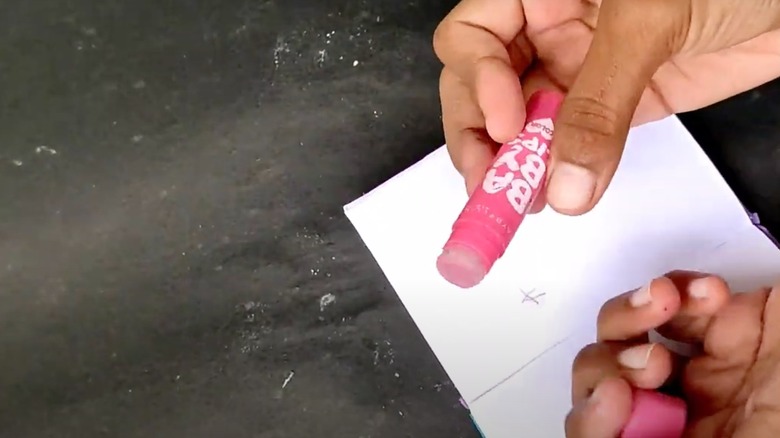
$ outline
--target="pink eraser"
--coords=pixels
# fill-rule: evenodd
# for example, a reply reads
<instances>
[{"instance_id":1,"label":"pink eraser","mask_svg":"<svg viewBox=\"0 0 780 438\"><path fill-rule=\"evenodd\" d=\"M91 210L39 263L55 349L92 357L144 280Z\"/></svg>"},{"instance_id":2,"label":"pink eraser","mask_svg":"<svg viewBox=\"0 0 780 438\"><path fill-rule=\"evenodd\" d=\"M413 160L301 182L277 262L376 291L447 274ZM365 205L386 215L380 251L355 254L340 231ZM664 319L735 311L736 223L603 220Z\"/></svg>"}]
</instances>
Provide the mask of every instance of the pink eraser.
<instances>
[{"instance_id":1,"label":"pink eraser","mask_svg":"<svg viewBox=\"0 0 780 438\"><path fill-rule=\"evenodd\" d=\"M684 400L654 391L638 389L634 391L631 417L622 432L621 438L679 438L683 435L686 423L687 409Z\"/></svg>"},{"instance_id":2,"label":"pink eraser","mask_svg":"<svg viewBox=\"0 0 780 438\"><path fill-rule=\"evenodd\" d=\"M470 288L480 283L496 261L502 256L543 185L546 175L550 144L554 129L554 119L563 100L562 93L550 91L539 91L530 97L526 110L526 125L517 138L501 146L481 185L474 192L454 224L451 235L436 263L439 273L449 282L462 288Z\"/></svg>"}]
</instances>

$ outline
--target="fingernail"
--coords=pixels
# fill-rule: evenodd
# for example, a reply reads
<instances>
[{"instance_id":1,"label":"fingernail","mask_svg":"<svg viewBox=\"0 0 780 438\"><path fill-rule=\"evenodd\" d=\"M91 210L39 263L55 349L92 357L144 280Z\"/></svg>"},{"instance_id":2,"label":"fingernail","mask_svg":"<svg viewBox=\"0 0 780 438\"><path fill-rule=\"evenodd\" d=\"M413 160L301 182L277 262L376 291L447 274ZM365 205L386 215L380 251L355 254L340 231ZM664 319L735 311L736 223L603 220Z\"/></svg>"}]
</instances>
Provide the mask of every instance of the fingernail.
<instances>
[{"instance_id":1,"label":"fingernail","mask_svg":"<svg viewBox=\"0 0 780 438\"><path fill-rule=\"evenodd\" d=\"M698 299L704 299L708 297L709 291L707 284L706 278L699 278L695 279L689 284L688 291L689 296Z\"/></svg>"},{"instance_id":2,"label":"fingernail","mask_svg":"<svg viewBox=\"0 0 780 438\"><path fill-rule=\"evenodd\" d=\"M638 370L646 368L648 362L651 354L656 344L645 344L626 349L620 352L617 357L618 362L624 367L631 369Z\"/></svg>"},{"instance_id":3,"label":"fingernail","mask_svg":"<svg viewBox=\"0 0 780 438\"><path fill-rule=\"evenodd\" d=\"M648 284L633 292L629 298L629 302L632 307L640 307L644 306L648 304L652 301L651 288L652 282L648 283Z\"/></svg>"},{"instance_id":4,"label":"fingernail","mask_svg":"<svg viewBox=\"0 0 780 438\"><path fill-rule=\"evenodd\" d=\"M596 176L588 169L570 163L560 162L555 165L547 192L548 202L558 209L570 210L574 210L582 208L589 204L593 196L596 185Z\"/></svg>"}]
</instances>

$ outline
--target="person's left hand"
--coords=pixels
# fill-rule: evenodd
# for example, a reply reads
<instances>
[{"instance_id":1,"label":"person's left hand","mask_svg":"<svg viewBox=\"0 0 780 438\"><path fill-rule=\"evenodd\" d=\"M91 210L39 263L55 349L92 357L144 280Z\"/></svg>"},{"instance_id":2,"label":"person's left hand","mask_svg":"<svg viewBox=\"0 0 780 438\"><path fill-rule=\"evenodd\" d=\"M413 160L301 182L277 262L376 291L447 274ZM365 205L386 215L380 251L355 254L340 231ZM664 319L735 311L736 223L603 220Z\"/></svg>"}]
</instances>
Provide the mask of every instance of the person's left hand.
<instances>
[{"instance_id":1,"label":"person's left hand","mask_svg":"<svg viewBox=\"0 0 780 438\"><path fill-rule=\"evenodd\" d=\"M688 422L684 437L690 438L769 438L780 435L780 304L776 288L731 295L727 284L719 277L687 272L676 272L654 280L646 287L614 298L603 306L599 315L597 341L581 350L573 365L572 394L574 406L566 421L566 433L568 438L617 438L629 419L632 402L632 388L655 389L670 381L679 385L688 406ZM664 345L649 342L648 331L655 329L666 338L695 345L702 351L689 360L674 356Z\"/></svg>"}]
</instances>

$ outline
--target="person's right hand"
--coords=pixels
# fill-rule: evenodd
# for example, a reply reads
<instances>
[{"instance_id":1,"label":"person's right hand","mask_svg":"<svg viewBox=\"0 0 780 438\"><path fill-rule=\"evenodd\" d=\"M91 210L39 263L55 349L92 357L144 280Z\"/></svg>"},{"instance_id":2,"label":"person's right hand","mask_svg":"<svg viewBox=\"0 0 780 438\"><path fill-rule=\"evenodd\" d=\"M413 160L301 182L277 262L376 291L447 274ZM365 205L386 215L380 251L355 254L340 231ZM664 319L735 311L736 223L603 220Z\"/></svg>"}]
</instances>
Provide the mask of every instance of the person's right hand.
<instances>
[{"instance_id":1,"label":"person's right hand","mask_svg":"<svg viewBox=\"0 0 780 438\"><path fill-rule=\"evenodd\" d=\"M684 437L689 438L768 438L780 435L780 287L732 295L724 281L717 277L687 272L676 272L652 281L647 287L615 297L603 306L598 318L598 340L580 351L573 365L572 392L574 407L566 421L567 438L617 438L628 419L631 409L631 387L655 389L670 379L679 383L688 406L688 424ZM664 337L697 345L702 352L688 361L675 359L663 345L649 342L647 332L656 328Z\"/></svg>"},{"instance_id":2,"label":"person's right hand","mask_svg":"<svg viewBox=\"0 0 780 438\"><path fill-rule=\"evenodd\" d=\"M439 81L445 139L456 168L463 174L469 194L480 183L493 160L497 145L515 138L525 123L524 101L538 88L548 88L568 93L556 122L545 200L558 212L573 215L585 213L594 207L606 189L618 165L630 125L657 120L671 114L698 109L747 90L780 76L780 7L779 0L462 0L440 24L434 36L434 48L444 67ZM544 195L533 208L538 211L545 203Z\"/></svg>"}]
</instances>

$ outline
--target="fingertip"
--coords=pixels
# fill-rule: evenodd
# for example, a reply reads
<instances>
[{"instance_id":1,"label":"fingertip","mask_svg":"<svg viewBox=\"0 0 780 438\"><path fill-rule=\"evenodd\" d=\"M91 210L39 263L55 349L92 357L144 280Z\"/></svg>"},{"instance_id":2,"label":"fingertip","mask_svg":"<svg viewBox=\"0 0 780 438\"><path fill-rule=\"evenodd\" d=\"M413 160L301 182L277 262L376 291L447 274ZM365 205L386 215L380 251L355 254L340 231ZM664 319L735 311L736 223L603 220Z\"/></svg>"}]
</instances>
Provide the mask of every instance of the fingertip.
<instances>
[{"instance_id":1,"label":"fingertip","mask_svg":"<svg viewBox=\"0 0 780 438\"><path fill-rule=\"evenodd\" d=\"M611 436L610 433L618 433L628 421L631 413L632 395L632 389L629 383L625 379L618 377L608 377L598 384L592 396L596 405L595 410L598 416L605 420L601 425L605 426L604 434L597 436Z\"/></svg>"},{"instance_id":2,"label":"fingertip","mask_svg":"<svg viewBox=\"0 0 780 438\"><path fill-rule=\"evenodd\" d=\"M729 301L731 294L730 289L726 281L722 278L718 276L699 273L677 271L667 275L680 292L682 303L684 313L691 316L712 315L720 309Z\"/></svg>"},{"instance_id":3,"label":"fingertip","mask_svg":"<svg viewBox=\"0 0 780 438\"><path fill-rule=\"evenodd\" d=\"M577 404L567 416L565 425L567 437L606 437L611 438L619 436L620 432L628 421L630 417L632 405L632 391L628 382L621 378L615 377L607 377L598 384L589 398Z\"/></svg>"},{"instance_id":4,"label":"fingertip","mask_svg":"<svg viewBox=\"0 0 780 438\"><path fill-rule=\"evenodd\" d=\"M477 177L477 175L474 171L470 173L466 173L464 177L466 188L467 196L471 197L478 187L482 181Z\"/></svg>"},{"instance_id":5,"label":"fingertip","mask_svg":"<svg viewBox=\"0 0 780 438\"><path fill-rule=\"evenodd\" d=\"M654 279L648 284L652 292L652 306L656 314L660 317L670 318L679 311L682 305L682 295L674 282L666 276L662 276Z\"/></svg>"},{"instance_id":6,"label":"fingertip","mask_svg":"<svg viewBox=\"0 0 780 438\"><path fill-rule=\"evenodd\" d=\"M553 161L547 183L547 202L557 213L573 216L584 214L591 210L599 198L596 188L598 175L586 167L563 161ZM553 145L550 149L554 155L557 146Z\"/></svg>"},{"instance_id":7,"label":"fingertip","mask_svg":"<svg viewBox=\"0 0 780 438\"><path fill-rule=\"evenodd\" d=\"M679 311L681 304L680 295L674 285L668 278L660 277L635 290L617 296L607 301L601 308L597 318L598 339L616 341L632 339L644 335L649 331L667 322Z\"/></svg>"},{"instance_id":8,"label":"fingertip","mask_svg":"<svg viewBox=\"0 0 780 438\"><path fill-rule=\"evenodd\" d=\"M523 98L522 86L515 70L503 60L492 57L487 57L479 60L475 68L475 91L478 104L485 118L486 129L490 137L498 143L505 143L515 138L521 132L525 118L525 102Z\"/></svg>"},{"instance_id":9,"label":"fingertip","mask_svg":"<svg viewBox=\"0 0 780 438\"><path fill-rule=\"evenodd\" d=\"M470 196L481 183L494 158L497 147L487 137L483 132L470 129L466 129L459 132L447 146L450 156L455 167L463 177L467 193Z\"/></svg>"},{"instance_id":10,"label":"fingertip","mask_svg":"<svg viewBox=\"0 0 780 438\"><path fill-rule=\"evenodd\" d=\"M474 161L468 168L463 171L464 180L465 180L467 195L471 196L474 192L482 183L484 179L491 162L486 159L480 159Z\"/></svg>"},{"instance_id":11,"label":"fingertip","mask_svg":"<svg viewBox=\"0 0 780 438\"><path fill-rule=\"evenodd\" d=\"M616 405L628 405L624 411L626 414L630 414L630 404L632 397L632 389L629 383L621 377L612 376L606 378L596 386L593 394L598 402L610 400Z\"/></svg>"},{"instance_id":12,"label":"fingertip","mask_svg":"<svg viewBox=\"0 0 780 438\"><path fill-rule=\"evenodd\" d=\"M659 343L649 343L635 348L647 348L646 355L646 362L642 368L638 369L629 368L622 364L626 371L626 377L630 382L633 387L645 389L656 389L663 385L672 375L673 367L673 356L665 346ZM622 354L630 350L624 350L618 357L620 360Z\"/></svg>"},{"instance_id":13,"label":"fingertip","mask_svg":"<svg viewBox=\"0 0 780 438\"><path fill-rule=\"evenodd\" d=\"M677 271L665 275L669 282L673 283L680 297L681 305L675 316L663 325L656 328L656 332L673 349L684 355L695 352L699 343L703 340L713 318L721 312L731 300L730 290L725 280L717 276L694 272Z\"/></svg>"}]
</instances>

